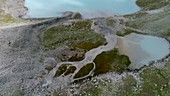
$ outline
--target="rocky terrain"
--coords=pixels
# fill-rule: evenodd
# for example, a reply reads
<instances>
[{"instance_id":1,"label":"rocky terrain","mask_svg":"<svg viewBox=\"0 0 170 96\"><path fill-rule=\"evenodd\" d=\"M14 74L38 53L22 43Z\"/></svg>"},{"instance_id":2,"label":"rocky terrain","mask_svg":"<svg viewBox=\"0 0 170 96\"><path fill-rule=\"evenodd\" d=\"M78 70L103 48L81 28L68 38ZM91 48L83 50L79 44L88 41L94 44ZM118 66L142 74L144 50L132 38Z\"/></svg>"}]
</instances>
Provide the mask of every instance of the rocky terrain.
<instances>
[{"instance_id":1,"label":"rocky terrain","mask_svg":"<svg viewBox=\"0 0 170 96\"><path fill-rule=\"evenodd\" d=\"M144 66L140 69L132 70L128 67L131 63L129 57L120 53L117 47L117 38L133 33L143 34L156 36L166 38L169 42L170 38L170 30L169 26L170 14L170 4L169 0L137 0L137 4L142 8L140 12L123 16L118 16L88 19L82 19L80 14L78 13L67 12L63 17L49 18L39 18L41 19L29 18L25 19L23 18L27 12L27 8L23 7L23 0L0 0L0 74L0 96L104 96L102 95L111 96L170 96L170 61L169 56L157 61L152 62L149 66ZM18 4L18 6L14 5Z\"/></svg>"}]
</instances>

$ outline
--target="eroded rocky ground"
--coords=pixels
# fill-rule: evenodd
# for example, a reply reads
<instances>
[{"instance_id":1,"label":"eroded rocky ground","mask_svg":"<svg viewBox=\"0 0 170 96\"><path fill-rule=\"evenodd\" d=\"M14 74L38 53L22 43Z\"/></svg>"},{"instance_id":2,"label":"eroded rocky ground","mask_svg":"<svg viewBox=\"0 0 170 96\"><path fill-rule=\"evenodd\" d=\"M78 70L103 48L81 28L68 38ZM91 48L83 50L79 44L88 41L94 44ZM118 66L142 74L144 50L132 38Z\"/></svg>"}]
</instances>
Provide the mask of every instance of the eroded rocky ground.
<instances>
[{"instance_id":1,"label":"eroded rocky ground","mask_svg":"<svg viewBox=\"0 0 170 96\"><path fill-rule=\"evenodd\" d=\"M145 34L163 37L170 41L170 31L169 27L170 13L170 5L169 0L138 0L137 4L143 8L140 12L124 16L111 17L105 18L81 19L80 14L71 13L66 16L59 18L55 18L32 20L21 19L14 14L20 11L18 11L13 13L5 9L4 5L0 4L3 11L0 11L0 52L0 95L5 96L104 96L102 95L111 96L170 96L170 63L168 55L165 59L153 62L150 66L146 66L138 70L129 70L128 67L131 63L128 56L120 54L118 49L115 48L116 40L116 36L124 36L132 32L136 33ZM0 0L0 2L11 4L6 1ZM12 26L11 23L15 24L20 24L16 26Z\"/></svg>"}]
</instances>

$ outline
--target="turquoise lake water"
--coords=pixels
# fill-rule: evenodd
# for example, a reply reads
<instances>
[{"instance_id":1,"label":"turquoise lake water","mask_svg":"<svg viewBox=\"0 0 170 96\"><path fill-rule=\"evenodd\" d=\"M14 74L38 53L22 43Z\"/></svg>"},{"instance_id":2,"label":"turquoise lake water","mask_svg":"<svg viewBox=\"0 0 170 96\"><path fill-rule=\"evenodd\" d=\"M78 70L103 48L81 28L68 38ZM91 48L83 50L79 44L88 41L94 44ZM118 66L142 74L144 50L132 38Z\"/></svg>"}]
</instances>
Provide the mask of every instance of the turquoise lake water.
<instances>
[{"instance_id":1,"label":"turquoise lake water","mask_svg":"<svg viewBox=\"0 0 170 96\"><path fill-rule=\"evenodd\" d=\"M125 47L127 47L127 49L125 53L127 53L132 60L132 64L133 63L130 67L134 69L134 68L138 68L137 69L145 65L147 65L150 63L148 62L159 60L163 58L169 54L170 52L170 45L168 41L166 39L158 37L153 36L143 35L132 33L132 34L125 36L125 42L126 40L125 45L126 43Z\"/></svg>"},{"instance_id":2,"label":"turquoise lake water","mask_svg":"<svg viewBox=\"0 0 170 96\"><path fill-rule=\"evenodd\" d=\"M25 0L25 6L29 9L29 13L27 14L31 17L35 17L37 18L44 17L48 17L61 16L63 12L68 11L76 12L80 12L85 17L91 17L106 16L117 15L121 15L130 14L138 11L141 9L135 4L136 0Z\"/></svg>"}]
</instances>

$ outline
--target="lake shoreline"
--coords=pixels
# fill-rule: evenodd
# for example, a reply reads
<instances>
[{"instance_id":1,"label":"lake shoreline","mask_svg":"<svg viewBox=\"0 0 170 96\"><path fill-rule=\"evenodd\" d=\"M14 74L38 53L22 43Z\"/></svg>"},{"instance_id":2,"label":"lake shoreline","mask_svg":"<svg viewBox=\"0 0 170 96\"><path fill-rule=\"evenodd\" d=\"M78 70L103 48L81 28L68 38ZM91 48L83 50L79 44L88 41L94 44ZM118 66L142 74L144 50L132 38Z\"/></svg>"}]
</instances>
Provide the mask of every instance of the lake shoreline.
<instances>
[{"instance_id":1,"label":"lake shoreline","mask_svg":"<svg viewBox=\"0 0 170 96\"><path fill-rule=\"evenodd\" d=\"M58 17L62 16L63 13L67 11L74 12L79 12L85 18L105 17L108 17L116 15L118 16L122 16L126 14L132 14L137 12L140 11L140 7L136 5L136 1L132 0L126 1L127 0L117 1L112 0L108 1L101 1L99 2L95 0L92 1L90 0L85 1L81 0L68 1L66 0L60 1L50 0L47 5L47 3L45 0L39 1L29 0L25 0L25 5L28 9L29 10L28 15L30 15L31 19L32 17L35 18L54 17ZM48 4L50 4L49 8L45 8L42 6L48 6ZM104 5L105 5L105 8L102 8L100 7ZM41 2L38 5L37 4L36 6L37 2ZM122 6L122 8L121 9L118 7ZM118 5L115 3L119 3ZM93 5L94 3L95 5L95 6ZM62 7L65 6L65 8Z\"/></svg>"},{"instance_id":2,"label":"lake shoreline","mask_svg":"<svg viewBox=\"0 0 170 96\"><path fill-rule=\"evenodd\" d=\"M150 24L152 28L156 28L159 26L164 25L159 30L167 29L163 27L170 24L166 22L170 19L166 19L163 23L158 20L164 20L164 16L168 18L169 13L164 12L167 15L162 15L163 10L158 13L151 12L152 14L148 13L143 15L142 12L145 12L145 10L140 10L139 12L125 16L99 17L88 19L81 18L81 16L74 13L70 12L64 16L60 17L44 18L30 18L23 14L28 12L27 8L21 7L20 4L24 4L24 0L18 0L19 3L17 8L21 8L23 10L12 12L12 14L24 21L29 21L22 24L21 23L4 26L0 26L0 81L0 95L5 96L40 96L38 95L45 96L47 95L52 96L57 96L59 95L64 96L83 95L106 96L115 96L115 94L119 96L124 96L131 94L135 96L142 95L143 96L147 95L149 96L154 95L156 96L164 93L168 96L170 91L167 92L166 89L169 90L169 80L170 82L169 73L170 67L168 67L170 63L170 54L162 60L151 62L148 66L144 66L138 70L134 70L126 69L122 72L109 72L95 76L94 76L92 72L90 77L79 81L71 82L71 83L67 81L72 74L66 76L69 78L62 77L60 78L56 77L52 78L52 83L47 86L42 86L47 83L45 79L49 76L49 72L58 64L63 62L72 56L76 58L79 54L74 56L74 54L70 52L78 50L69 46L74 42L81 41L81 38L88 38L82 42L89 41L98 40L98 35L102 36L105 34L117 35L117 32L121 32L125 37L129 31L135 32L136 31L143 35L156 36L156 37L165 38L170 44L170 37L168 33L170 31L162 31L166 33L157 32L157 33L151 29L148 29L143 26L147 20L147 18L152 19L153 17L154 21L148 21L155 24ZM54 29L60 33L56 36L54 33L54 40L60 40L59 44L55 50L44 50L44 44L43 37L45 32L50 29L55 27L59 29ZM89 34L91 31L87 30L89 35L85 35L84 33L78 32L77 33L73 27L71 27L73 29L70 33L67 28L74 22L78 22L80 26L76 26L80 31L82 27L80 22L88 21L83 26L86 29L89 25L89 20L90 22L91 28L97 36ZM12 4L16 4L17 0L7 0ZM134 30L128 30L127 26L136 29ZM10 13L13 10L7 8L6 11ZM56 43L52 41L52 49ZM96 49L101 47L100 46L96 47L90 50ZM136 28L135 24L141 26ZM129 21L133 26L128 25ZM104 42L104 46L108 46ZM154 92L162 92L160 94ZM71 35L75 38L70 38ZM72 43L68 46L67 43ZM90 51L83 51L88 53ZM74 37L80 37L78 39ZM91 52L90 55L94 55ZM163 90L160 88L166 88ZM61 32L60 30L65 30ZM110 43L113 41L111 39ZM73 62L76 64L78 62ZM156 24L154 23L156 20ZM87 59L91 59L90 57ZM100 69L104 69L103 67ZM135 21L136 19L137 23Z\"/></svg>"}]
</instances>

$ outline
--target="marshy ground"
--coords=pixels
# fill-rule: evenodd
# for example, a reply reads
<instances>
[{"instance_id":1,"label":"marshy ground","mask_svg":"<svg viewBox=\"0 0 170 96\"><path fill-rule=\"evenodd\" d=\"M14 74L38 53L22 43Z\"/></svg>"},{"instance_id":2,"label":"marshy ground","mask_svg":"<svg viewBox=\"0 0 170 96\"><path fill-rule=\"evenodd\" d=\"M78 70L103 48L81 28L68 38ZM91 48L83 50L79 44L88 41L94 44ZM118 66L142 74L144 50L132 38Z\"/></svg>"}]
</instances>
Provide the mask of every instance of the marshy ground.
<instances>
[{"instance_id":1,"label":"marshy ground","mask_svg":"<svg viewBox=\"0 0 170 96\"><path fill-rule=\"evenodd\" d=\"M141 6L142 10L136 13L124 16L111 17L107 18L81 19L80 15L71 14L65 17L57 18L43 19L43 21L39 20L26 20L22 19L19 23L24 22L21 26L12 27L11 23L15 23L18 19L5 12L4 7L0 13L0 25L2 25L0 31L0 95L5 96L48 96L69 96L67 95L76 96L101 96L105 95L110 96L170 96L170 63L169 56L161 60L152 62L149 66L145 66L137 70L129 70L128 67L131 63L128 56L120 53L116 47L117 36L125 36L131 33L137 33L162 37L169 41L170 39L169 22L170 18L170 4L168 0L137 0L137 4ZM155 10L160 10L164 10L162 11L155 12ZM0 0L0 3L5 1ZM144 6L145 3L148 6ZM8 27L4 26L8 25Z\"/></svg>"}]
</instances>

